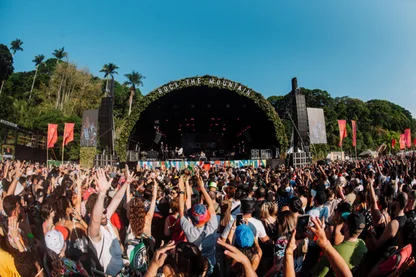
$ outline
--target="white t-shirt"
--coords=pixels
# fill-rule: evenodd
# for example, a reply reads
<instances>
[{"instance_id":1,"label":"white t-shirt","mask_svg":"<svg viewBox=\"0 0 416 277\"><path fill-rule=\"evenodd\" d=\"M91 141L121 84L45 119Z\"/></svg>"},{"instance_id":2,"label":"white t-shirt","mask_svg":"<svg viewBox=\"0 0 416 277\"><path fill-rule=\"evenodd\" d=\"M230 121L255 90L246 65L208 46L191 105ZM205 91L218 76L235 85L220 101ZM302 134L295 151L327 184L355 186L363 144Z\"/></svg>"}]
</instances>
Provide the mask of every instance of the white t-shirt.
<instances>
[{"instance_id":1,"label":"white t-shirt","mask_svg":"<svg viewBox=\"0 0 416 277\"><path fill-rule=\"evenodd\" d=\"M101 225L100 226L101 240L98 242L93 241L90 237L90 240L96 251L100 263L103 267L106 274L113 276L115 276L121 271L123 267L122 252L119 242L118 238L111 223L109 219L107 219L107 226L105 227ZM99 256L102 252L101 257ZM106 227L109 229L107 231Z\"/></svg>"},{"instance_id":2,"label":"white t-shirt","mask_svg":"<svg viewBox=\"0 0 416 277\"><path fill-rule=\"evenodd\" d=\"M246 218L248 222L248 226L249 226L253 233L256 238L263 238L267 236L267 234L263 225L261 221L254 218ZM233 218L231 218L229 222L225 228L221 235L222 238L227 238L232 227L233 223L235 219Z\"/></svg>"}]
</instances>

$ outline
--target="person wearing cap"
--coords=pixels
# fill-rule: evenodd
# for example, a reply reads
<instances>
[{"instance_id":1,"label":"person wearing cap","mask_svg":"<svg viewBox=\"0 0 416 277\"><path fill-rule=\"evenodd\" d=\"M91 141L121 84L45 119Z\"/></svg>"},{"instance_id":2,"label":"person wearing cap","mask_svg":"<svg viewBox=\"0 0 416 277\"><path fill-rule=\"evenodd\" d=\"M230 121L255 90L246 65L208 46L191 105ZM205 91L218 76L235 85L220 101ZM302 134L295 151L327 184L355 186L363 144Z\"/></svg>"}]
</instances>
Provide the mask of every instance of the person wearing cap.
<instances>
[{"instance_id":1,"label":"person wearing cap","mask_svg":"<svg viewBox=\"0 0 416 277\"><path fill-rule=\"evenodd\" d=\"M273 243L267 234L264 227L263 223L259 220L251 216L255 208L255 201L252 199L241 199L241 211L243 215L242 218L248 225L252 231L255 237L260 239L264 243L268 244L268 243L272 244ZM221 235L221 240L225 241L229 234L232 228L234 222L233 218L228 224Z\"/></svg>"},{"instance_id":2,"label":"person wearing cap","mask_svg":"<svg viewBox=\"0 0 416 277\"><path fill-rule=\"evenodd\" d=\"M184 199L185 191L184 182L182 176L179 180L179 207L180 223L188 241L196 245L201 251L202 255L208 259L210 266L206 276L210 276L213 272L216 264L216 240L217 238L216 233L218 229L218 221L216 215L215 208L211 199L204 187L204 183L200 174L197 177L197 182L201 192L207 204L207 207L202 204L196 204L189 209L185 215L185 203ZM190 199L187 199L187 204L190 205ZM190 190L189 186L186 187Z\"/></svg>"},{"instance_id":3,"label":"person wearing cap","mask_svg":"<svg viewBox=\"0 0 416 277\"><path fill-rule=\"evenodd\" d=\"M217 191L218 189L217 183L212 181L212 182L209 183L208 187L209 191Z\"/></svg>"},{"instance_id":4,"label":"person wearing cap","mask_svg":"<svg viewBox=\"0 0 416 277\"><path fill-rule=\"evenodd\" d=\"M257 270L262 257L262 251L258 243L257 237L256 239L250 227L246 224L242 224L237 227L236 228L235 223L232 228L228 237L228 241L232 241L235 236L235 245L242 253L248 257L254 270ZM233 276L240 276L243 271L242 266L233 260L230 266L230 274Z\"/></svg>"},{"instance_id":5,"label":"person wearing cap","mask_svg":"<svg viewBox=\"0 0 416 277\"><path fill-rule=\"evenodd\" d=\"M88 276L88 274L85 270L80 262L75 262L65 257L66 243L69 233L66 228L61 228L56 230L52 230L46 233L45 238L45 242L47 249L44 258L44 265L48 276L69 276L75 274L80 274L84 276Z\"/></svg>"},{"instance_id":6,"label":"person wearing cap","mask_svg":"<svg viewBox=\"0 0 416 277\"><path fill-rule=\"evenodd\" d=\"M341 244L333 246L336 250L341 256L345 261L353 272L361 263L368 250L364 241L358 238L366 226L365 222L365 218L363 214L358 212L349 213L347 212L342 214L342 217L345 218L344 231L344 240ZM325 255L319 262L311 271L312 276L317 276L322 277L327 275L330 270L331 266L328 260Z\"/></svg>"}]
</instances>

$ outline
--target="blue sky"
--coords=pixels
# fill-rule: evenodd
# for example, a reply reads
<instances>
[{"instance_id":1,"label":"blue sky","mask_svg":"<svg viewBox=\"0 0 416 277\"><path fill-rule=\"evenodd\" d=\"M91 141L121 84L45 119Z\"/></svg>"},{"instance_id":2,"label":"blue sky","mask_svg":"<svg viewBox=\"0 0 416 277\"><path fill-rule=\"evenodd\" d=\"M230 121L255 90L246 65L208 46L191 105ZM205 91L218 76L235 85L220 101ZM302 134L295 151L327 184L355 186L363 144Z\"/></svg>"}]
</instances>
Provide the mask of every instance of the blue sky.
<instances>
[{"instance_id":1,"label":"blue sky","mask_svg":"<svg viewBox=\"0 0 416 277\"><path fill-rule=\"evenodd\" d=\"M64 46L69 55L69 59L81 67L88 67L92 74L103 76L98 72L104 63L113 62L120 67L117 80L124 82L124 75L134 69L146 76L142 90L146 93L171 80L198 75L210 74L240 82L267 96L285 94L290 90L290 78L297 76L300 87L325 89L334 96L350 96L364 100L385 99L401 105L416 115L416 0L353 0L349 1L299 0L283 1L275 0L249 1L245 0L177 1L107 1L79 0L42 1L0 0L0 43L8 44L17 37L24 41L24 51L16 54L15 67L17 71L31 70L34 66L32 60L35 55L40 54L50 57L53 50Z\"/></svg>"}]
</instances>

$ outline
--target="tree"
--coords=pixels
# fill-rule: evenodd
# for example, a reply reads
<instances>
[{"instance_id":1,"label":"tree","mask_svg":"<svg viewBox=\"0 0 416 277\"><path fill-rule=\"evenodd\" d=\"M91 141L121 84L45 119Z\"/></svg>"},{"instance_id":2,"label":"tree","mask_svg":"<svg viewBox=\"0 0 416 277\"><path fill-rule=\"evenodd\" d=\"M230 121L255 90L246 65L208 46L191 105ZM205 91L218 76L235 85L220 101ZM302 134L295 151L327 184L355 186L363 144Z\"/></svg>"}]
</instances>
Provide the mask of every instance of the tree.
<instances>
[{"instance_id":1,"label":"tree","mask_svg":"<svg viewBox=\"0 0 416 277\"><path fill-rule=\"evenodd\" d=\"M136 84L139 88L140 85L143 85L142 79L145 79L145 77L141 74L133 70L132 73L123 75L129 80L124 83L126 85L131 85L130 89L129 106L129 110L128 115L132 114L131 113L131 109L134 95L135 95L136 91Z\"/></svg>"},{"instance_id":2,"label":"tree","mask_svg":"<svg viewBox=\"0 0 416 277\"><path fill-rule=\"evenodd\" d=\"M23 48L21 47L23 43L20 39L15 39L15 40L11 42L11 46L10 48L13 52L13 58L15 54L18 51L23 51Z\"/></svg>"},{"instance_id":3,"label":"tree","mask_svg":"<svg viewBox=\"0 0 416 277\"><path fill-rule=\"evenodd\" d=\"M51 54L56 57L57 61L57 65L64 57L68 57L67 51L66 53L63 46L61 49L57 49ZM62 84L64 81L64 77L62 77L59 88L58 89L56 101L55 107L58 108L59 102L60 102L61 92Z\"/></svg>"},{"instance_id":4,"label":"tree","mask_svg":"<svg viewBox=\"0 0 416 277\"><path fill-rule=\"evenodd\" d=\"M43 54L41 54L36 56L35 56L34 60L31 61L35 63L35 65L36 69L31 88L29 96L29 101L30 101L32 94L32 93L34 86L37 75L38 69L39 67L42 63L45 57Z\"/></svg>"},{"instance_id":5,"label":"tree","mask_svg":"<svg viewBox=\"0 0 416 277\"><path fill-rule=\"evenodd\" d=\"M4 83L7 78L12 74L14 69L13 64L13 56L10 52L7 46L3 44L0 44L0 81L1 79L0 96L3 89Z\"/></svg>"},{"instance_id":6,"label":"tree","mask_svg":"<svg viewBox=\"0 0 416 277\"><path fill-rule=\"evenodd\" d=\"M116 65L112 63L108 63L107 65L106 63L100 71L105 73L104 76L104 78L108 79L106 81L106 89L108 89L108 83L110 75L112 78L114 75L119 73L115 70L120 68Z\"/></svg>"},{"instance_id":7,"label":"tree","mask_svg":"<svg viewBox=\"0 0 416 277\"><path fill-rule=\"evenodd\" d=\"M67 51L66 53L63 46L62 48L54 50L55 51L51 54L57 59L57 63L63 59L63 58L68 57Z\"/></svg>"}]
</instances>

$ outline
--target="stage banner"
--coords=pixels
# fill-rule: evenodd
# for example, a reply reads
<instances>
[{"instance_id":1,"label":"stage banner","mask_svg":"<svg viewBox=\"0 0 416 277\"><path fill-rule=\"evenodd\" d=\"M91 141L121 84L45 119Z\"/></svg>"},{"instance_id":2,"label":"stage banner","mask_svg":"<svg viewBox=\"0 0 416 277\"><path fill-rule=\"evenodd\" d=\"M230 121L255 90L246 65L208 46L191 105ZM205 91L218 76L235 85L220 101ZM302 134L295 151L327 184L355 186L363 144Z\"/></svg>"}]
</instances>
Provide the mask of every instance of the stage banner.
<instances>
[{"instance_id":1,"label":"stage banner","mask_svg":"<svg viewBox=\"0 0 416 277\"><path fill-rule=\"evenodd\" d=\"M80 141L81 147L96 147L97 143L98 114L98 110L86 110L83 115L81 133L81 137Z\"/></svg>"},{"instance_id":2,"label":"stage banner","mask_svg":"<svg viewBox=\"0 0 416 277\"><path fill-rule=\"evenodd\" d=\"M356 121L354 120L351 121L352 125L352 145L355 146L356 146Z\"/></svg>"},{"instance_id":3,"label":"stage banner","mask_svg":"<svg viewBox=\"0 0 416 277\"><path fill-rule=\"evenodd\" d=\"M347 137L346 122L346 120L338 120L339 129L340 139L339 143L339 147L342 147L342 143L343 139Z\"/></svg>"},{"instance_id":4,"label":"stage banner","mask_svg":"<svg viewBox=\"0 0 416 277\"><path fill-rule=\"evenodd\" d=\"M58 138L58 125L56 124L48 124L48 133L47 140L48 138L47 144L47 148L53 148Z\"/></svg>"},{"instance_id":5,"label":"stage banner","mask_svg":"<svg viewBox=\"0 0 416 277\"><path fill-rule=\"evenodd\" d=\"M396 144L396 140L393 138L391 142L391 146L393 150L394 149Z\"/></svg>"},{"instance_id":6,"label":"stage banner","mask_svg":"<svg viewBox=\"0 0 416 277\"><path fill-rule=\"evenodd\" d=\"M63 144L64 146L68 144L70 142L74 140L74 123L65 123L64 127L64 131Z\"/></svg>"},{"instance_id":7,"label":"stage banner","mask_svg":"<svg viewBox=\"0 0 416 277\"><path fill-rule=\"evenodd\" d=\"M406 148L406 141L405 136L404 134L400 134L400 141L399 139L400 150L402 150Z\"/></svg>"},{"instance_id":8,"label":"stage banner","mask_svg":"<svg viewBox=\"0 0 416 277\"><path fill-rule=\"evenodd\" d=\"M405 129L404 131L406 146L408 148L410 148L412 143L411 140L411 129L409 128Z\"/></svg>"},{"instance_id":9,"label":"stage banner","mask_svg":"<svg viewBox=\"0 0 416 277\"><path fill-rule=\"evenodd\" d=\"M313 108L307 108L308 119L309 125L310 143L313 144L327 144L326 128L325 121L324 113L323 109Z\"/></svg>"}]
</instances>

